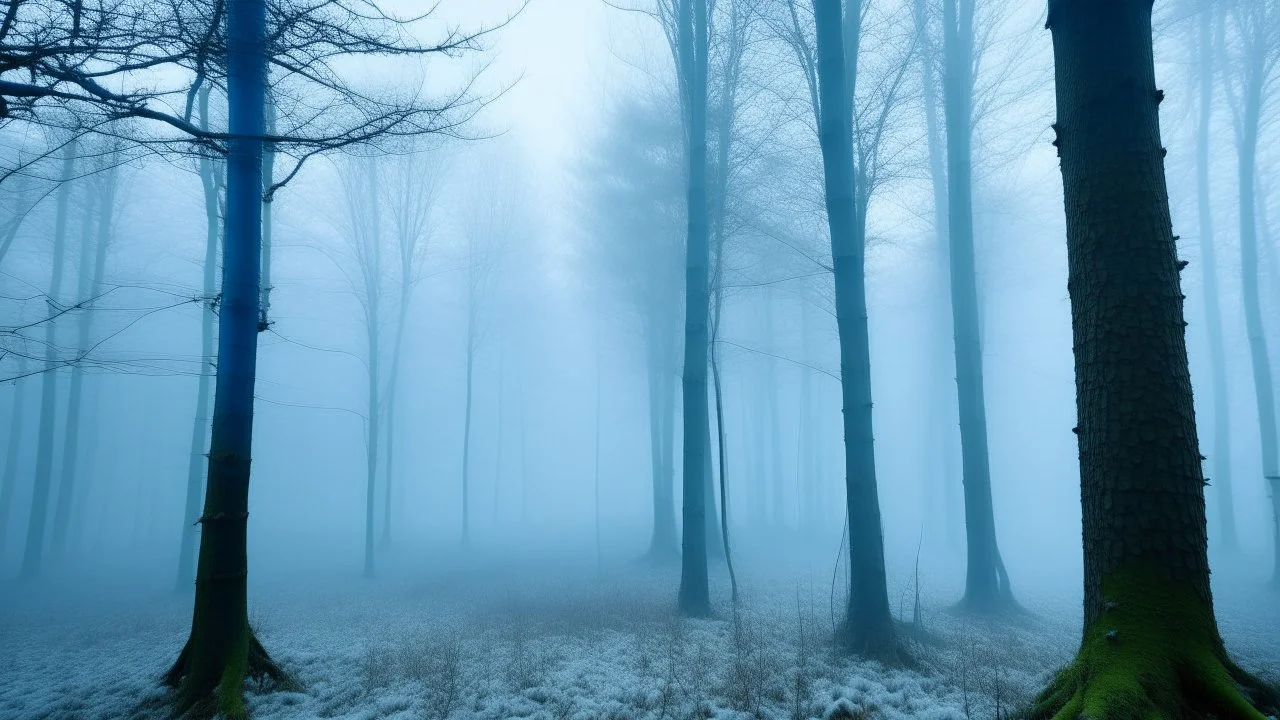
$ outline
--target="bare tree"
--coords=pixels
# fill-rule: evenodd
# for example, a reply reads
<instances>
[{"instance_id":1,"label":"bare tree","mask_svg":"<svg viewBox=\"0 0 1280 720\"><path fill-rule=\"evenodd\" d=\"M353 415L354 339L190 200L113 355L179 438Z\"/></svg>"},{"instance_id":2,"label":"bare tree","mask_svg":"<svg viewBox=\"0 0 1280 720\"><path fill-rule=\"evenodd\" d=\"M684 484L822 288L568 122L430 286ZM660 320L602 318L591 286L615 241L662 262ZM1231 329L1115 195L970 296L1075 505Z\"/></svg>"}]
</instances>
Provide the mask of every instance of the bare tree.
<instances>
[{"instance_id":1,"label":"bare tree","mask_svg":"<svg viewBox=\"0 0 1280 720\"><path fill-rule=\"evenodd\" d=\"M91 198L81 235L76 304L82 308L78 313L77 356L84 357L90 350L94 319L92 300L103 293L106 262L117 210L117 191L119 172L114 155L108 147L100 158L101 169L86 181ZM66 549L73 500L76 492L81 428L84 422L81 411L84 377L83 364L77 363L72 366L66 412L61 474L54 510L51 544L53 558L61 557Z\"/></svg>"},{"instance_id":2,"label":"bare tree","mask_svg":"<svg viewBox=\"0 0 1280 720\"><path fill-rule=\"evenodd\" d=\"M444 163L435 149L397 155L388 160L383 186L387 194L385 201L394 235L398 298L390 368L385 392L386 446L383 528L381 542L385 547L391 543L391 499L394 470L397 422L396 407L406 324L414 291L422 280L437 198L443 178Z\"/></svg>"},{"instance_id":3,"label":"bare tree","mask_svg":"<svg viewBox=\"0 0 1280 720\"><path fill-rule=\"evenodd\" d=\"M470 546L471 448L473 425L473 396L476 359L486 336L489 324L484 303L497 279L498 271L510 246L518 239L520 228L524 227L521 216L528 208L528 195L518 171L509 162L494 159L478 164L459 218L464 246L463 272L466 291L465 365L466 369L462 461L462 545Z\"/></svg>"}]
</instances>

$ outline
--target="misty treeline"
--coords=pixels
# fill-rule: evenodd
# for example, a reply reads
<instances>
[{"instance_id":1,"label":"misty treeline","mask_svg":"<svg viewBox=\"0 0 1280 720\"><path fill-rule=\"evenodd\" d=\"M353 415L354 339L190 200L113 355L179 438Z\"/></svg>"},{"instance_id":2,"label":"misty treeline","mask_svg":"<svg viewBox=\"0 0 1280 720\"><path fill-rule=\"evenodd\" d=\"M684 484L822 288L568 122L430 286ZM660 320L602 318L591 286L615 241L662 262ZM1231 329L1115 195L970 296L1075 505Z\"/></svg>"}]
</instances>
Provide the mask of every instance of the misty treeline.
<instances>
[{"instance_id":1,"label":"misty treeline","mask_svg":"<svg viewBox=\"0 0 1280 720\"><path fill-rule=\"evenodd\" d=\"M1214 619L1208 550L1241 553L1237 514L1264 514L1280 583L1280 470L1271 354L1280 278L1269 218L1280 194L1271 184L1280 64L1280 4L1245 0L1050 0L1046 8L1007 0L661 0L608 3L656 40L600 97L602 122L575 147L572 220L550 223L533 166L484 117L511 87L483 73L521 7L467 27L439 8L401 15L370 0L233 0L206 2L10 0L0 21L0 206L0 378L12 386L0 511L0 543L20 542L20 577L31 584L73 556L92 557L91 524L152 522L144 483L107 485L94 471L122 401L95 382L110 374L154 375L190 398L184 447L146 447L181 459L181 512L166 520L178 591L194 590L191 632L166 675L176 712L243 717L245 679L299 686L249 627L248 525L255 400L327 415L362 447L358 517L364 576L374 576L392 546L409 541L398 525L405 485L450 484L461 549L548 513L531 453L579 456L587 471L597 562L602 562L602 497L646 474L648 563L679 565L678 612L698 618L726 611L709 579L723 569L732 577L730 611L738 609L737 529L762 537L842 535L837 559L843 604L834 645L856 655L909 666L914 652L892 610L884 537L891 532L964 547L965 588L956 612L1007 619L1023 614L1002 549L1023 539L1001 535L997 467L1033 484L1042 469L992 463L986 349L1012 316L1026 233L1059 233L1008 221L1045 195L1019 186L1021 169L1054 147L1061 167L1077 426L1033 428L1036 434L1076 434L1082 506L1085 621L1080 653L1026 712L1033 717L1264 717L1276 694L1229 659ZM881 420L877 376L909 373L926 409L893 426L894 443L911 447L926 478L910 527L887 527ZM164 240L120 231L151 177L191 185L183 201L200 210L199 286L168 280L182 271ZM348 357L360 376L323 381L354 390L326 399L268 400L255 381L265 345ZM447 451L421 431L423 368L444 358L460 368L456 473L429 472L407 458ZM533 401L540 373L547 384L575 375L594 385L581 436L545 428ZM646 473L624 472L610 456L606 407L631 410L648 449ZM546 315L546 292L572 266L581 336ZM876 345L909 322L923 349L906 367L886 367ZM643 397L630 406L607 394L618 353L640 368ZM342 318L313 314L287 296L308 284L347 298ZM176 357L136 331L151 322L200 340ZM1247 406L1261 461L1240 464L1230 445L1243 431L1235 405ZM451 345L423 333L424 315L461 319ZM306 323L359 338L352 346L295 339ZM1231 492L1246 482L1265 487L1270 507L1238 507ZM571 346L553 373L530 358L541 344ZM1027 49L1042 25L1052 34L1052 66ZM281 253L308 257L308 272L280 278ZM1249 384L1229 384L1230 366L1247 362ZM1042 109L1056 90L1056 118Z\"/></svg>"}]
</instances>

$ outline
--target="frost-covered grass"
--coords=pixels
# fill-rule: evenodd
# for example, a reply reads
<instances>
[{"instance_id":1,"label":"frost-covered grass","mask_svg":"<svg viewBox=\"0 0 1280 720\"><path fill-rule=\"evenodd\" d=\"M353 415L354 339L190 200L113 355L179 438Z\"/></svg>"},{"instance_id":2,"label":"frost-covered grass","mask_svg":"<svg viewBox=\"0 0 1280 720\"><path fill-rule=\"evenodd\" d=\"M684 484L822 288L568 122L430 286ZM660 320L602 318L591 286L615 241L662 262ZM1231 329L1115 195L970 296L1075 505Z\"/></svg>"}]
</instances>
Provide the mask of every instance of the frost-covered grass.
<instances>
[{"instance_id":1,"label":"frost-covered grass","mask_svg":"<svg viewBox=\"0 0 1280 720\"><path fill-rule=\"evenodd\" d=\"M620 561L599 572L593 565L506 563L476 558L445 563L427 574L391 573L381 580L258 580L251 592L251 620L265 646L301 684L301 692L248 689L249 709L257 719L393 720L535 718L542 720L652 720L780 718L849 720L862 718L993 719L1005 717L1030 698L1073 653L1079 637L1079 592L1025 589L1018 595L1027 612L1011 619L984 620L950 614L946 607L960 597L960 585L941 577L924 583L923 629L903 628L917 663L913 668L891 668L839 655L829 641L842 598L832 596L829 572L799 571L784 559L763 563L741 562L742 602L736 615L727 601L728 589L719 571L712 590L719 604L712 620L681 620L672 612L679 570ZM66 720L164 717L164 692L156 682L183 642L189 621L190 601L143 582L111 593L6 587L0 611L0 718ZM1245 666L1272 677L1280 666L1280 610L1265 589L1219 593L1219 617L1228 645ZM892 590L910 618L910 584Z\"/></svg>"}]
</instances>

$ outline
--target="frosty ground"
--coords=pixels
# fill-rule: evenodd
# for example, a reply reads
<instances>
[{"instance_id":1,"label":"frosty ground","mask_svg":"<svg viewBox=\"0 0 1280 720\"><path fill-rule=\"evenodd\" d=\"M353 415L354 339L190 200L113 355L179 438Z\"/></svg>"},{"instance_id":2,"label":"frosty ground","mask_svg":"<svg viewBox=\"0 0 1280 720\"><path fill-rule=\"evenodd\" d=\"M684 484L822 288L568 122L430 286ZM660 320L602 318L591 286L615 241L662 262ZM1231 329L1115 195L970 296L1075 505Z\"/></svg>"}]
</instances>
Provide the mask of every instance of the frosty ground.
<instances>
[{"instance_id":1,"label":"frosty ground","mask_svg":"<svg viewBox=\"0 0 1280 720\"><path fill-rule=\"evenodd\" d=\"M714 573L715 618L681 621L673 613L679 566L655 567L632 559L532 561L476 555L434 559L430 570L415 572L401 565L368 582L355 575L321 581L302 571L257 580L250 591L251 621L266 646L300 683L299 692L249 690L248 705L257 720L484 718L648 720L779 718L1000 718L1019 707L1073 654L1081 625L1078 583L1068 572L1052 587L1015 587L1026 613L1000 621L973 619L947 610L961 594L959 563L934 563L921 572L922 633L903 628L916 662L912 669L892 668L840 656L830 644L843 597L832 591L832 566L798 550L760 560L740 559L741 608L735 620L723 566ZM159 677L180 647L189 626L190 600L155 579L141 579L104 591L85 584L78 593L49 580L44 588L0 587L0 718L71 720L165 717ZM1217 609L1226 643L1242 664L1274 680L1280 670L1280 605L1248 566L1227 581L1217 578ZM912 617L914 571L892 578L896 614Z\"/></svg>"}]
</instances>

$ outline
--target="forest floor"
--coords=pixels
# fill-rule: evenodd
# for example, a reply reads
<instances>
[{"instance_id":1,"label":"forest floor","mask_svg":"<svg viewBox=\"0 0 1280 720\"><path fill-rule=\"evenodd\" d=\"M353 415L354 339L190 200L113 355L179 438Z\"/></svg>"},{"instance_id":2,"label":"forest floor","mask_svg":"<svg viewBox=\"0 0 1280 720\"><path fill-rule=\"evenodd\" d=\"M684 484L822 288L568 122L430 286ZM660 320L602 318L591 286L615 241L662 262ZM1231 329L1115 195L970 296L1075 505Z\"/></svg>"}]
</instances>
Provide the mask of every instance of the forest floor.
<instances>
[{"instance_id":1,"label":"forest floor","mask_svg":"<svg viewBox=\"0 0 1280 720\"><path fill-rule=\"evenodd\" d=\"M1000 621L956 615L946 607L960 597L960 586L941 580L922 585L923 633L903 632L917 661L913 669L891 668L838 655L830 642L843 599L831 590L831 569L783 560L741 566L742 600L735 620L722 565L714 575L715 618L679 621L672 610L680 569L639 564L521 563L455 558L425 577L387 571L385 579L317 582L303 577L257 583L251 592L251 622L267 649L301 684L301 692L248 691L249 707L256 720L424 720L428 719L653 720L777 718L843 720L880 718L1001 719L1027 701L1075 651L1080 629L1079 592L1023 589L1018 597L1027 612ZM0 719L78 720L157 717L152 702L165 696L158 680L183 642L189 623L190 599L154 588L142 601L138 592L47 592L43 598L5 586L0 604ZM1280 601L1258 584L1244 584L1248 589L1217 593L1219 619L1228 647L1242 665L1274 680L1280 672ZM909 583L895 588L895 611L911 618L914 594Z\"/></svg>"}]
</instances>

